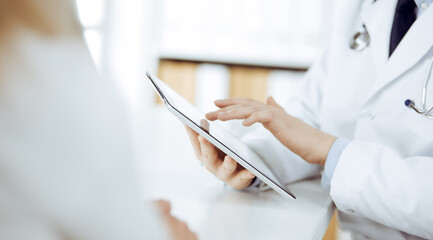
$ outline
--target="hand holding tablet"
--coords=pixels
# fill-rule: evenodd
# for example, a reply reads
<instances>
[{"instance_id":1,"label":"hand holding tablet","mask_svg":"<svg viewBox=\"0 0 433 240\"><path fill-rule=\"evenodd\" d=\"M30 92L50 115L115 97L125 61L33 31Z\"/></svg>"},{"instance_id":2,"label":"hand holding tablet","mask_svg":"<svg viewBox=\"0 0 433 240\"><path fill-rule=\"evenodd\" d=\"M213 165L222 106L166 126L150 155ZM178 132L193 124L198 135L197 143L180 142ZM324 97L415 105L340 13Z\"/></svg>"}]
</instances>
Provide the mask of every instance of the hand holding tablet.
<instances>
[{"instance_id":1,"label":"hand holding tablet","mask_svg":"<svg viewBox=\"0 0 433 240\"><path fill-rule=\"evenodd\" d=\"M233 159L218 149L211 143L187 126L185 126L192 145L197 158L201 161L208 171L227 184L236 189L240 190L250 186L252 182L255 177L256 176L241 166Z\"/></svg>"},{"instance_id":2,"label":"hand holding tablet","mask_svg":"<svg viewBox=\"0 0 433 240\"><path fill-rule=\"evenodd\" d=\"M211 158L206 159L216 159L215 164L211 170L221 178L227 177L228 178L235 177L232 179L227 179L227 181L233 180L241 182L238 187L235 183L236 188L245 188L252 180L256 176L265 183L283 196L287 197L296 198L293 194L284 184L280 179L255 152L220 126L213 122L207 122L205 116L200 112L186 100L160 80L148 73L146 74L152 83L156 91L163 101L169 111L190 128L189 133L191 140L197 139L201 143L193 142L196 154L205 151L212 154ZM225 167L226 173L222 172ZM224 157L225 154L230 157ZM246 185L242 187L242 183ZM235 160L236 165L232 160ZM192 129L196 134L191 131Z\"/></svg>"}]
</instances>

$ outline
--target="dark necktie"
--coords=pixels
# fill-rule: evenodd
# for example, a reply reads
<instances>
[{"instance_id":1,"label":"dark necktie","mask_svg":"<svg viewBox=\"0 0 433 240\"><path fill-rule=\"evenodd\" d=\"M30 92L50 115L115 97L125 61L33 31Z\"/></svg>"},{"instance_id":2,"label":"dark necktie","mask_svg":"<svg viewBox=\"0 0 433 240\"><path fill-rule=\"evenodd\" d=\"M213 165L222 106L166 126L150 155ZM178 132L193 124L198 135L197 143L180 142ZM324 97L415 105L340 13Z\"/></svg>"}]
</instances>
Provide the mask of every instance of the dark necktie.
<instances>
[{"instance_id":1,"label":"dark necktie","mask_svg":"<svg viewBox=\"0 0 433 240\"><path fill-rule=\"evenodd\" d=\"M390 46L389 56L391 56L395 49L398 45L404 36L415 21L416 19L416 13L417 7L414 0L398 0L394 19L392 28Z\"/></svg>"}]
</instances>

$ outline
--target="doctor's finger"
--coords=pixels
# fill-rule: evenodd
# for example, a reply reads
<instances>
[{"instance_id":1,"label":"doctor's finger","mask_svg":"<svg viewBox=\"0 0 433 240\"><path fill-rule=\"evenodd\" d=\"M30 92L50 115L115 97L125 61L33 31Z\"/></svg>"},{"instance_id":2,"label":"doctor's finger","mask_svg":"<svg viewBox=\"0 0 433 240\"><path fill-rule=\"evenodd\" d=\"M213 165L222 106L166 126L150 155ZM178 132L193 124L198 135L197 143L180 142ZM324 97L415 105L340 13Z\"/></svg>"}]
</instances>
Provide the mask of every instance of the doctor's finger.
<instances>
[{"instance_id":1,"label":"doctor's finger","mask_svg":"<svg viewBox=\"0 0 433 240\"><path fill-rule=\"evenodd\" d=\"M242 104L238 104L236 105L232 105L227 107L221 108L215 111L207 113L206 116L206 118L212 121L217 120L218 118L218 114L222 112L226 112L234 109L238 109L243 107L247 107L249 105Z\"/></svg>"},{"instance_id":2,"label":"doctor's finger","mask_svg":"<svg viewBox=\"0 0 433 240\"><path fill-rule=\"evenodd\" d=\"M217 120L218 118L218 113L229 110L230 109L232 109L237 107L240 105L234 105L230 106L218 109L218 110L212 112L206 113L206 118L212 121Z\"/></svg>"},{"instance_id":3,"label":"doctor's finger","mask_svg":"<svg viewBox=\"0 0 433 240\"><path fill-rule=\"evenodd\" d=\"M192 146L196 157L201 161L202 161L202 156L201 147L199 142L197 138L198 136L198 134L190 128L188 126L184 125L191 143Z\"/></svg>"},{"instance_id":4,"label":"doctor's finger","mask_svg":"<svg viewBox=\"0 0 433 240\"><path fill-rule=\"evenodd\" d=\"M223 161L218 158L218 152L215 146L209 142L203 137L199 135L198 139L200 143L202 155L202 162L206 169L212 173L215 174L218 168L221 166L222 162Z\"/></svg>"},{"instance_id":5,"label":"doctor's finger","mask_svg":"<svg viewBox=\"0 0 433 240\"><path fill-rule=\"evenodd\" d=\"M226 155L223 162L222 163L221 167L218 170L216 174L217 177L221 180L225 182L231 178L232 176L236 171L238 167L238 166L237 162L227 155Z\"/></svg>"},{"instance_id":6,"label":"doctor's finger","mask_svg":"<svg viewBox=\"0 0 433 240\"><path fill-rule=\"evenodd\" d=\"M259 111L261 111L259 108L250 106L251 107L244 107L233 109L226 111L222 111L217 114L217 118L222 121L234 120L235 119L246 119L250 117L253 114Z\"/></svg>"},{"instance_id":7,"label":"doctor's finger","mask_svg":"<svg viewBox=\"0 0 433 240\"><path fill-rule=\"evenodd\" d=\"M262 111L264 110L263 106L252 105L238 104L239 105L234 105L229 107L223 108L220 109L214 112L209 113L205 116L210 120L216 120L218 119L224 121L234 119L243 119L247 118L253 113L258 111Z\"/></svg>"},{"instance_id":8,"label":"doctor's finger","mask_svg":"<svg viewBox=\"0 0 433 240\"><path fill-rule=\"evenodd\" d=\"M256 112L252 114L246 119L243 121L243 125L246 126L250 126L258 122L264 123L264 124L269 122L272 118L273 116L273 112L271 111L259 111L261 112Z\"/></svg>"},{"instance_id":9,"label":"doctor's finger","mask_svg":"<svg viewBox=\"0 0 433 240\"><path fill-rule=\"evenodd\" d=\"M227 99L217 100L215 102L215 105L221 108L227 107L233 105L244 104L249 105L256 104L260 104L261 102L252 99L246 98L231 98Z\"/></svg>"},{"instance_id":10,"label":"doctor's finger","mask_svg":"<svg viewBox=\"0 0 433 240\"><path fill-rule=\"evenodd\" d=\"M241 169L243 170L239 170L229 181L228 184L233 187L237 189L244 189L251 185L252 182L255 176L255 175L250 172L246 169Z\"/></svg>"},{"instance_id":11,"label":"doctor's finger","mask_svg":"<svg viewBox=\"0 0 433 240\"><path fill-rule=\"evenodd\" d=\"M284 110L284 108L276 102L274 98L271 96L269 97L268 97L266 102L267 104L281 109Z\"/></svg>"}]
</instances>

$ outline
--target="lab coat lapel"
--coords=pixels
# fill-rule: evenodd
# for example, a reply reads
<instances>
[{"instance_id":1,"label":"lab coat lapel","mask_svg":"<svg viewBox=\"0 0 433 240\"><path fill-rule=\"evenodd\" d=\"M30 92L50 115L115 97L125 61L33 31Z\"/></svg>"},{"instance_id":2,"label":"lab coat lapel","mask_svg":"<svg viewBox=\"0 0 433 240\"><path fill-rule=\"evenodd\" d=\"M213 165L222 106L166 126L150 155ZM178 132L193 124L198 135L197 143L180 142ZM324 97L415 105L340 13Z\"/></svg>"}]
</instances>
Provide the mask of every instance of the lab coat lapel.
<instances>
[{"instance_id":1,"label":"lab coat lapel","mask_svg":"<svg viewBox=\"0 0 433 240\"><path fill-rule=\"evenodd\" d=\"M433 17L433 6L430 6L415 22L409 30L385 65L384 69L379 75L377 80L373 86L372 90L368 96L367 100L369 100L377 93L408 70L420 60L429 50L433 44L433 33L432 29Z\"/></svg>"},{"instance_id":2,"label":"lab coat lapel","mask_svg":"<svg viewBox=\"0 0 433 240\"><path fill-rule=\"evenodd\" d=\"M365 1L361 13L361 17L364 24L370 36L371 42L370 41L371 58L374 64L378 69L382 69L388 60L389 52L388 47L384 48L383 46L389 46L391 30L391 28L394 16L394 11L389 11L389 9L395 9L397 2L396 0L380 0L372 3L369 1Z\"/></svg>"}]
</instances>

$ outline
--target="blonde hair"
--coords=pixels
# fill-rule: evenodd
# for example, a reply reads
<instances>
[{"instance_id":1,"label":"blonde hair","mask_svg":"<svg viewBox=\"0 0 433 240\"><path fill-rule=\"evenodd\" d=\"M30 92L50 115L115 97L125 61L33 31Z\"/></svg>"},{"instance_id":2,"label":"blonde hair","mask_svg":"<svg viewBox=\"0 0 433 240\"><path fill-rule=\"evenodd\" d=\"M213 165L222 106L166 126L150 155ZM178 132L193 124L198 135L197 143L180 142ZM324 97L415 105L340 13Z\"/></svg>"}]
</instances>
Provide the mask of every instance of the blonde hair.
<instances>
[{"instance_id":1,"label":"blonde hair","mask_svg":"<svg viewBox=\"0 0 433 240\"><path fill-rule=\"evenodd\" d=\"M81 33L81 28L76 16L75 5L73 0L0 0L0 38L4 40L12 31L22 28L28 29L47 36L72 35L76 35Z\"/></svg>"}]
</instances>

